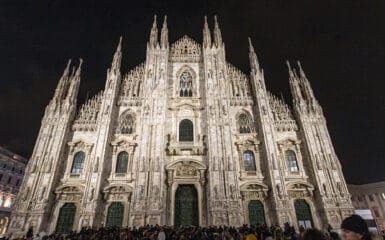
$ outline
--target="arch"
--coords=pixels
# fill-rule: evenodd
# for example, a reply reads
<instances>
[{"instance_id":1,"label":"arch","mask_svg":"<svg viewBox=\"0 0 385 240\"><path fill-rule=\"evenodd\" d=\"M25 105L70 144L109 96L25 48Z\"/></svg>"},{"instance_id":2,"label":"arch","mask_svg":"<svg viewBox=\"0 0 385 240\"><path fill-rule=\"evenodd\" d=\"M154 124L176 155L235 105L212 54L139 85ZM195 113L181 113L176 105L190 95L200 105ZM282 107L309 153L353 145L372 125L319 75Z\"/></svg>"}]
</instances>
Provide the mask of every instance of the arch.
<instances>
[{"instance_id":1,"label":"arch","mask_svg":"<svg viewBox=\"0 0 385 240\"><path fill-rule=\"evenodd\" d=\"M73 163L71 169L71 173L74 174L81 174L83 170L85 157L85 153L82 151L78 151L80 152L75 153L73 160Z\"/></svg>"},{"instance_id":2,"label":"arch","mask_svg":"<svg viewBox=\"0 0 385 240\"><path fill-rule=\"evenodd\" d=\"M131 134L135 132L135 128L136 122L134 114L133 114L128 111L126 111L120 116L117 131L117 133L124 134Z\"/></svg>"},{"instance_id":3,"label":"arch","mask_svg":"<svg viewBox=\"0 0 385 240\"><path fill-rule=\"evenodd\" d=\"M252 151L248 150L247 150L243 152L243 156L244 168L245 171L256 171L256 167L254 153Z\"/></svg>"},{"instance_id":4,"label":"arch","mask_svg":"<svg viewBox=\"0 0 385 240\"><path fill-rule=\"evenodd\" d=\"M187 119L184 119L180 122L179 127L179 141L183 141L192 142L193 140L193 123L191 120Z\"/></svg>"},{"instance_id":5,"label":"arch","mask_svg":"<svg viewBox=\"0 0 385 240\"><path fill-rule=\"evenodd\" d=\"M123 222L124 209L124 205L120 202L112 202L109 207L106 219L106 226L109 227L114 226L121 227Z\"/></svg>"},{"instance_id":6,"label":"arch","mask_svg":"<svg viewBox=\"0 0 385 240\"><path fill-rule=\"evenodd\" d=\"M311 211L309 204L303 199L296 199L294 202L294 206L297 220L298 226L298 227L311 228L313 227L313 223Z\"/></svg>"},{"instance_id":7,"label":"arch","mask_svg":"<svg viewBox=\"0 0 385 240\"><path fill-rule=\"evenodd\" d=\"M127 172L128 160L128 156L129 156L127 152L125 151L120 151L117 157L116 166L115 172L118 173L125 173Z\"/></svg>"},{"instance_id":8,"label":"arch","mask_svg":"<svg viewBox=\"0 0 385 240\"><path fill-rule=\"evenodd\" d=\"M237 124L237 128L240 134L241 133L252 133L254 132L254 128L252 119L251 114L247 111L243 111L236 115Z\"/></svg>"},{"instance_id":9,"label":"arch","mask_svg":"<svg viewBox=\"0 0 385 240\"><path fill-rule=\"evenodd\" d=\"M289 172L297 172L299 171L298 166L298 164L295 152L292 150L286 150L285 153L285 157L287 165L287 167Z\"/></svg>"},{"instance_id":10,"label":"arch","mask_svg":"<svg viewBox=\"0 0 385 240\"><path fill-rule=\"evenodd\" d=\"M264 207L261 201L257 200L250 200L249 205L248 203L249 219L249 224L252 225L260 224L262 225L266 223L264 209Z\"/></svg>"},{"instance_id":11,"label":"arch","mask_svg":"<svg viewBox=\"0 0 385 240\"><path fill-rule=\"evenodd\" d=\"M76 207L74 203L65 203L60 209L57 223L56 228L56 233L67 233L71 231L72 231L73 227L74 220L76 211Z\"/></svg>"}]
</instances>

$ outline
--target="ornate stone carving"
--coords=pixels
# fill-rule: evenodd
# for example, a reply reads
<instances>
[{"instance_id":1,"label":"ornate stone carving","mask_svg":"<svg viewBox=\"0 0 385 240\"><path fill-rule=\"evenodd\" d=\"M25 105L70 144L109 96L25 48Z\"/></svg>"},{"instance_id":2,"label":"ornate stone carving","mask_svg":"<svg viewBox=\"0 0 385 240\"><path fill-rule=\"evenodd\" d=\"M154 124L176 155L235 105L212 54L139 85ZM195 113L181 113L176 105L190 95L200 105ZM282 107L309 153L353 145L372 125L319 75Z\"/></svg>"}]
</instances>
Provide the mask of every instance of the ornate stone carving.
<instances>
[{"instance_id":1,"label":"ornate stone carving","mask_svg":"<svg viewBox=\"0 0 385 240\"><path fill-rule=\"evenodd\" d=\"M73 126L73 130L78 131L95 131L97 127L98 118L101 106L102 99L103 95L103 92L99 92L97 95L90 99L85 103L82 105L76 118Z\"/></svg>"},{"instance_id":2,"label":"ornate stone carving","mask_svg":"<svg viewBox=\"0 0 385 240\"><path fill-rule=\"evenodd\" d=\"M176 175L179 176L192 176L196 175L196 169L192 166L185 165L181 165L177 167L176 171Z\"/></svg>"},{"instance_id":3,"label":"ornate stone carving","mask_svg":"<svg viewBox=\"0 0 385 240\"><path fill-rule=\"evenodd\" d=\"M290 109L288 105L281 99L279 99L275 96L269 92L268 93L270 107L272 111L274 119L274 124L277 131L297 131L298 127Z\"/></svg>"},{"instance_id":4,"label":"ornate stone carving","mask_svg":"<svg viewBox=\"0 0 385 240\"><path fill-rule=\"evenodd\" d=\"M130 200L132 193L132 187L127 185L111 185L113 186L108 186L103 189L104 197L105 200L109 200L114 201L119 200L123 200L127 201Z\"/></svg>"},{"instance_id":5,"label":"ornate stone carving","mask_svg":"<svg viewBox=\"0 0 385 240\"><path fill-rule=\"evenodd\" d=\"M170 50L170 58L172 61L185 62L196 62L200 61L201 57L201 48L200 44L199 44L192 39L186 35L171 45Z\"/></svg>"},{"instance_id":6,"label":"ornate stone carving","mask_svg":"<svg viewBox=\"0 0 385 240\"><path fill-rule=\"evenodd\" d=\"M302 198L309 197L313 196L314 186L306 182L296 182L292 183L290 181L287 185L287 189L290 197L293 199L298 198Z\"/></svg>"}]
</instances>

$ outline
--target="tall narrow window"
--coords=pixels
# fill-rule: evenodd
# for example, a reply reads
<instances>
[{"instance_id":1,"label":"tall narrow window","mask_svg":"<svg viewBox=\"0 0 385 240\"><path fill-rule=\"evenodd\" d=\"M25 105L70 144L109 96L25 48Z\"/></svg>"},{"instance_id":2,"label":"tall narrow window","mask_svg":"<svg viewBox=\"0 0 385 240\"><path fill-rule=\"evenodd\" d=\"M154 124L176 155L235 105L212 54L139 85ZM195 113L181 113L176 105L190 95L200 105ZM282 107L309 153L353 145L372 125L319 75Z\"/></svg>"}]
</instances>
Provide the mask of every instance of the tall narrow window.
<instances>
[{"instance_id":1,"label":"tall narrow window","mask_svg":"<svg viewBox=\"0 0 385 240\"><path fill-rule=\"evenodd\" d=\"M73 229L74 218L75 220L76 207L74 203L65 203L61 208L59 212L59 216L57 222L56 229L56 233L68 233L73 230L72 227Z\"/></svg>"},{"instance_id":2,"label":"tall narrow window","mask_svg":"<svg viewBox=\"0 0 385 240\"><path fill-rule=\"evenodd\" d=\"M185 119L181 121L179 125L179 141L193 141L193 124L191 120Z\"/></svg>"},{"instance_id":3,"label":"tall narrow window","mask_svg":"<svg viewBox=\"0 0 385 240\"><path fill-rule=\"evenodd\" d=\"M125 134L130 134L134 133L135 129L135 119L132 115L127 113L127 114L122 115L119 122L118 133Z\"/></svg>"},{"instance_id":4,"label":"tall narrow window","mask_svg":"<svg viewBox=\"0 0 385 240\"><path fill-rule=\"evenodd\" d=\"M76 174L81 174L83 169L85 157L85 153L82 151L80 151L76 153L74 157L72 166L71 171L71 173Z\"/></svg>"},{"instance_id":5,"label":"tall narrow window","mask_svg":"<svg viewBox=\"0 0 385 240\"><path fill-rule=\"evenodd\" d=\"M124 151L123 151L118 154L116 165L116 173L125 173L127 172L128 160L128 153Z\"/></svg>"},{"instance_id":6,"label":"tall narrow window","mask_svg":"<svg viewBox=\"0 0 385 240\"><path fill-rule=\"evenodd\" d=\"M246 113L240 113L237 120L238 129L239 133L249 133L254 132L254 129L252 120L250 114Z\"/></svg>"},{"instance_id":7,"label":"tall narrow window","mask_svg":"<svg viewBox=\"0 0 385 240\"><path fill-rule=\"evenodd\" d=\"M123 222L124 211L124 207L122 203L118 202L114 202L109 206L108 210L106 222L106 226L108 227L112 226L121 227Z\"/></svg>"},{"instance_id":8,"label":"tall narrow window","mask_svg":"<svg viewBox=\"0 0 385 240\"><path fill-rule=\"evenodd\" d=\"M287 150L285 153L285 156L288 169L291 172L298 172L298 167L297 160L295 152L291 150Z\"/></svg>"},{"instance_id":9,"label":"tall narrow window","mask_svg":"<svg viewBox=\"0 0 385 240\"><path fill-rule=\"evenodd\" d=\"M192 95L192 76L190 72L186 71L184 71L180 76L180 96L183 97L191 97Z\"/></svg>"},{"instance_id":10,"label":"tall narrow window","mask_svg":"<svg viewBox=\"0 0 385 240\"><path fill-rule=\"evenodd\" d=\"M254 155L252 151L246 150L243 154L244 167L245 171L256 171L256 168Z\"/></svg>"}]
</instances>

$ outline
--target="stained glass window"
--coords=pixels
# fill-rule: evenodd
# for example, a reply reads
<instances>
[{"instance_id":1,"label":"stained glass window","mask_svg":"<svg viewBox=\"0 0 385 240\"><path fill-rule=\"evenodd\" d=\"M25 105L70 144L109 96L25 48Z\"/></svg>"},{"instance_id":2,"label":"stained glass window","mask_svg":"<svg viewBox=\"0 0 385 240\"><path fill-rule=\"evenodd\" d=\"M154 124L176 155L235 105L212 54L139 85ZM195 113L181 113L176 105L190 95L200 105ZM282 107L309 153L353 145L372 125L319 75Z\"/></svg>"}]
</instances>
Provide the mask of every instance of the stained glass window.
<instances>
[{"instance_id":1,"label":"stained glass window","mask_svg":"<svg viewBox=\"0 0 385 240\"><path fill-rule=\"evenodd\" d=\"M180 76L180 96L183 97L191 97L192 95L192 76L190 72L186 71L184 71Z\"/></svg>"},{"instance_id":2,"label":"stained glass window","mask_svg":"<svg viewBox=\"0 0 385 240\"><path fill-rule=\"evenodd\" d=\"M118 133L125 134L132 134L135 130L135 118L130 114L126 114L122 116L119 123Z\"/></svg>"},{"instance_id":3,"label":"stained glass window","mask_svg":"<svg viewBox=\"0 0 385 240\"><path fill-rule=\"evenodd\" d=\"M253 152L248 150L243 153L244 167L245 171L256 171L256 168L254 156Z\"/></svg>"},{"instance_id":4,"label":"stained glass window","mask_svg":"<svg viewBox=\"0 0 385 240\"><path fill-rule=\"evenodd\" d=\"M237 121L239 133L249 133L254 132L254 130L252 120L250 114L246 113L241 113L238 117Z\"/></svg>"},{"instance_id":5,"label":"stained glass window","mask_svg":"<svg viewBox=\"0 0 385 240\"><path fill-rule=\"evenodd\" d=\"M116 173L125 173L127 172L128 160L128 153L124 151L123 151L118 154L116 165Z\"/></svg>"},{"instance_id":6,"label":"stained glass window","mask_svg":"<svg viewBox=\"0 0 385 240\"><path fill-rule=\"evenodd\" d=\"M82 151L80 151L76 153L74 157L72 166L71 171L71 173L76 174L81 174L83 169L85 157L85 153Z\"/></svg>"},{"instance_id":7,"label":"stained glass window","mask_svg":"<svg viewBox=\"0 0 385 240\"><path fill-rule=\"evenodd\" d=\"M189 119L185 119L181 121L179 125L179 141L193 141L193 125L192 121L188 120Z\"/></svg>"},{"instance_id":8,"label":"stained glass window","mask_svg":"<svg viewBox=\"0 0 385 240\"><path fill-rule=\"evenodd\" d=\"M291 150L287 150L285 153L285 156L287 164L288 170L291 172L298 172L298 167L297 160L295 152Z\"/></svg>"}]
</instances>

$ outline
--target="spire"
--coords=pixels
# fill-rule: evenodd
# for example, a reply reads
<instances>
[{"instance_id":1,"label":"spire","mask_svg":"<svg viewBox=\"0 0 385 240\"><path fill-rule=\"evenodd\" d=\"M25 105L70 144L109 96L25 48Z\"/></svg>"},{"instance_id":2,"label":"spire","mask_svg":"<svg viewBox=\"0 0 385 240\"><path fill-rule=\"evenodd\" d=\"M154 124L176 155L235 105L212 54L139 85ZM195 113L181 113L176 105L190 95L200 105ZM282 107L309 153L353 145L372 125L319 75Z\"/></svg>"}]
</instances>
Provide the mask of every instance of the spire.
<instances>
[{"instance_id":1,"label":"spire","mask_svg":"<svg viewBox=\"0 0 385 240\"><path fill-rule=\"evenodd\" d=\"M122 42L122 36L120 36L118 45L115 53L113 59L111 67L112 70L118 70L120 69L122 53L121 54ZM81 61L80 65L82 63L82 59Z\"/></svg>"},{"instance_id":2,"label":"spire","mask_svg":"<svg viewBox=\"0 0 385 240\"><path fill-rule=\"evenodd\" d=\"M300 61L297 61L297 64L299 68L301 78L306 78L306 76L302 68Z\"/></svg>"},{"instance_id":3,"label":"spire","mask_svg":"<svg viewBox=\"0 0 385 240\"><path fill-rule=\"evenodd\" d=\"M168 48L169 43L168 40L168 36L167 19L167 15L165 15L164 18L163 25L161 31L161 48L165 49Z\"/></svg>"},{"instance_id":4,"label":"spire","mask_svg":"<svg viewBox=\"0 0 385 240\"><path fill-rule=\"evenodd\" d=\"M83 61L81 57L79 60L79 65L75 73L71 78L70 80L70 84L68 90L66 98L67 99L72 103L76 101L76 98L77 96L80 83L80 79L81 69Z\"/></svg>"},{"instance_id":5,"label":"spire","mask_svg":"<svg viewBox=\"0 0 385 240\"><path fill-rule=\"evenodd\" d=\"M79 77L81 72L82 62L83 64L83 60L81 57L79 60L79 66L76 72L76 76Z\"/></svg>"},{"instance_id":6,"label":"spire","mask_svg":"<svg viewBox=\"0 0 385 240\"><path fill-rule=\"evenodd\" d=\"M219 47L223 45L221 33L221 31L220 31L217 19L217 18L216 14L214 17L215 24L214 29L214 41L217 47Z\"/></svg>"},{"instance_id":7,"label":"spire","mask_svg":"<svg viewBox=\"0 0 385 240\"><path fill-rule=\"evenodd\" d=\"M293 73L292 69L288 60L286 60L287 68L288 66L289 76L290 78L294 77L294 73Z\"/></svg>"},{"instance_id":8,"label":"spire","mask_svg":"<svg viewBox=\"0 0 385 240\"><path fill-rule=\"evenodd\" d=\"M205 16L204 19L205 23L204 21L203 36L203 43L204 47L206 47L210 48L211 46L211 35L209 27L207 21L207 16Z\"/></svg>"},{"instance_id":9,"label":"spire","mask_svg":"<svg viewBox=\"0 0 385 240\"><path fill-rule=\"evenodd\" d=\"M158 16L154 15L154 19L152 28L150 34L150 38L149 43L150 47L156 48L155 47L157 46L158 42L158 36L157 21L157 17Z\"/></svg>"},{"instance_id":10,"label":"spire","mask_svg":"<svg viewBox=\"0 0 385 240\"><path fill-rule=\"evenodd\" d=\"M288 67L289 75L289 82L292 95L294 104L298 106L298 105L302 105L302 104L304 100L303 95L301 89L300 83L298 79L296 72L295 74L295 69L291 67L289 61L287 60L286 62Z\"/></svg>"},{"instance_id":11,"label":"spire","mask_svg":"<svg viewBox=\"0 0 385 240\"><path fill-rule=\"evenodd\" d=\"M249 43L249 58L251 69L252 71L259 72L260 70L259 62L256 54L254 50L250 36L248 39Z\"/></svg>"},{"instance_id":12,"label":"spire","mask_svg":"<svg viewBox=\"0 0 385 240\"><path fill-rule=\"evenodd\" d=\"M316 109L318 104L311 86L310 83L307 78L303 69L302 68L300 61L297 61L297 64L299 69L300 75L299 74L300 83L302 86L302 90L303 88L305 97L310 105L312 105L313 108Z\"/></svg>"},{"instance_id":13,"label":"spire","mask_svg":"<svg viewBox=\"0 0 385 240\"><path fill-rule=\"evenodd\" d=\"M63 73L55 90L54 99L56 100L60 100L62 97L67 87L67 85L66 87L68 81L71 61L71 59L69 59L65 69Z\"/></svg>"}]
</instances>

